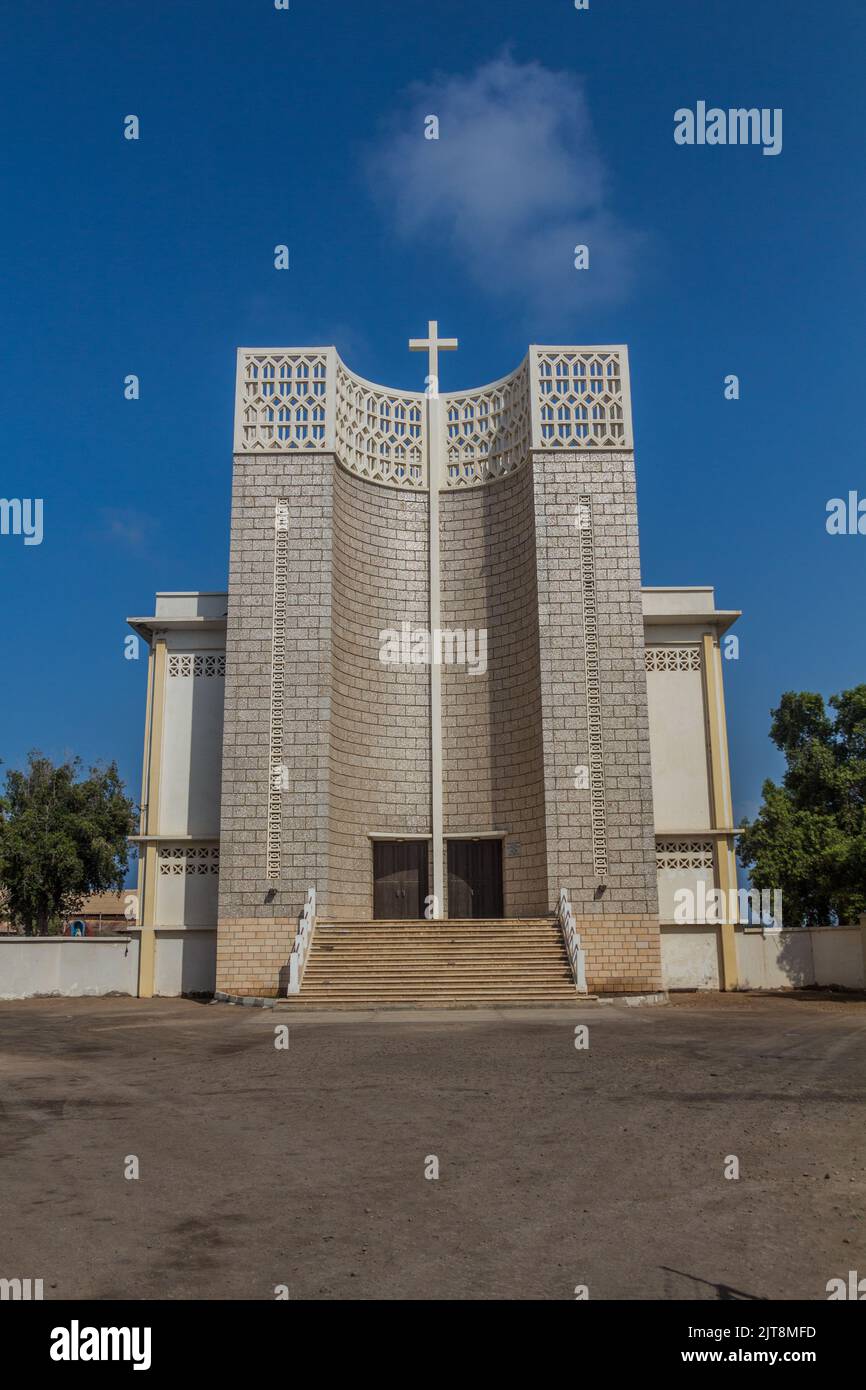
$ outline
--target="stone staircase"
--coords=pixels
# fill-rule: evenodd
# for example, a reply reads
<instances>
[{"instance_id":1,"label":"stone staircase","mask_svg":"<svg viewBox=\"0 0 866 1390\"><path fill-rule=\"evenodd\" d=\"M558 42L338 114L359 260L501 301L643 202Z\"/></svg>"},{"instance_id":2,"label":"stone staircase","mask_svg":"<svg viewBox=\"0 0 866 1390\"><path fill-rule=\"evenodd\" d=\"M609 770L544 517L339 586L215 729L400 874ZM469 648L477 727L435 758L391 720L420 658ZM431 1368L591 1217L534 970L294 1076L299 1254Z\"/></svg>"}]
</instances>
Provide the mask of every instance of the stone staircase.
<instances>
[{"instance_id":1,"label":"stone staircase","mask_svg":"<svg viewBox=\"0 0 866 1390\"><path fill-rule=\"evenodd\" d=\"M407 1004L440 1007L492 1004L529 1004L576 1003L578 997L560 926L554 919L494 919L486 920L449 920L441 922L377 921L317 924L299 994L286 1001L293 1009L305 1007L340 1008Z\"/></svg>"}]
</instances>

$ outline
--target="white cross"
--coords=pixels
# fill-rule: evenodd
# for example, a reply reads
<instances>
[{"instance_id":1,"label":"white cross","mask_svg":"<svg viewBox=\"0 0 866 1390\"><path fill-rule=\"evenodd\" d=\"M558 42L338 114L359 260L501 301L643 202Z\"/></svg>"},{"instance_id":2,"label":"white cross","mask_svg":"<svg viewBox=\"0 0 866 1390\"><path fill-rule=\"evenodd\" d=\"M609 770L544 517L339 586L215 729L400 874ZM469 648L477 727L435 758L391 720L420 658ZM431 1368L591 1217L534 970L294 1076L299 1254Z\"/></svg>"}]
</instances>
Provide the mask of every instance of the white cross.
<instances>
[{"instance_id":1,"label":"white cross","mask_svg":"<svg viewBox=\"0 0 866 1390\"><path fill-rule=\"evenodd\" d=\"M453 338L447 339L438 337L438 321L428 321L428 338L409 339L409 349L413 351L428 351L428 361L427 394L433 397L438 396L438 351L456 350L458 346L458 340Z\"/></svg>"}]
</instances>

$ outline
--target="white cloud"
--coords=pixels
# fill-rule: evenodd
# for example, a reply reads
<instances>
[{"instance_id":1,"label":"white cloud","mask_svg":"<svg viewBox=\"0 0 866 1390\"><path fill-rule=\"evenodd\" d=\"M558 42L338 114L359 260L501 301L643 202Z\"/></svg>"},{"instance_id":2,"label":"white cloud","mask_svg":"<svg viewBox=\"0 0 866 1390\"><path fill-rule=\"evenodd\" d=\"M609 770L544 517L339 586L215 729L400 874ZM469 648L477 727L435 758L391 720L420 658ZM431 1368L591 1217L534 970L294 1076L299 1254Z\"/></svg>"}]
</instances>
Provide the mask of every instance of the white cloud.
<instances>
[{"instance_id":1,"label":"white cloud","mask_svg":"<svg viewBox=\"0 0 866 1390\"><path fill-rule=\"evenodd\" d=\"M146 551L155 533L155 524L153 518L132 508L102 509L100 514L101 526L101 538L117 543L125 549L136 552Z\"/></svg>"},{"instance_id":2,"label":"white cloud","mask_svg":"<svg viewBox=\"0 0 866 1390\"><path fill-rule=\"evenodd\" d=\"M407 108L368 155L365 171L385 215L393 217L398 234L431 251L438 245L448 251L487 293L554 310L622 299L634 277L642 235L622 225L609 205L609 178L597 146L581 79L534 63L519 64L506 54L465 75L446 76L408 89ZM585 243L590 249L590 270L574 270L574 246ZM424 139L424 118L430 114L439 117L439 140Z\"/></svg>"}]
</instances>

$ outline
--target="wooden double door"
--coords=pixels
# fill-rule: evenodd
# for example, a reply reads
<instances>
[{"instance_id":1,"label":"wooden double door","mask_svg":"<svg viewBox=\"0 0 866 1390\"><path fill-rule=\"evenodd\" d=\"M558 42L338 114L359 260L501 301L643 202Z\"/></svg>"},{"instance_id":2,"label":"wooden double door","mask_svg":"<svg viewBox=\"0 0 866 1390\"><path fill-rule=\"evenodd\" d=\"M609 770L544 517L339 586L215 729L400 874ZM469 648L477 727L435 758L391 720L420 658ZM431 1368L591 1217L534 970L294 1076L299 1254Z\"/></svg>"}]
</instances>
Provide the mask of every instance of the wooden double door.
<instances>
[{"instance_id":1,"label":"wooden double door","mask_svg":"<svg viewBox=\"0 0 866 1390\"><path fill-rule=\"evenodd\" d=\"M448 898L448 914L450 918L495 918L503 916L502 843L497 839L447 840ZM373 847L374 893L374 920L413 920L424 918L429 887L428 841L375 841Z\"/></svg>"}]
</instances>

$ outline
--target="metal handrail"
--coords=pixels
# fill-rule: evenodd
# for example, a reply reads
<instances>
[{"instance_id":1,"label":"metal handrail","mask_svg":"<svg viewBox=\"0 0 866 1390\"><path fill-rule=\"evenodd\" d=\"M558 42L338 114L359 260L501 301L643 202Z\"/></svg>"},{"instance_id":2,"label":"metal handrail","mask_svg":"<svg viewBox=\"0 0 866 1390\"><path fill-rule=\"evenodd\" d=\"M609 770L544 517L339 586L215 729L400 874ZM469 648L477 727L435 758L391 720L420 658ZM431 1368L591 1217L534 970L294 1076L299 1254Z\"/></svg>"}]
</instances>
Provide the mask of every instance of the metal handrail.
<instances>
[{"instance_id":1,"label":"metal handrail","mask_svg":"<svg viewBox=\"0 0 866 1390\"><path fill-rule=\"evenodd\" d=\"M585 952L581 945L581 938L576 929L576 921L566 888L561 888L557 908L557 918L561 927L573 973L577 992L587 994L585 966Z\"/></svg>"},{"instance_id":2,"label":"metal handrail","mask_svg":"<svg viewBox=\"0 0 866 1390\"><path fill-rule=\"evenodd\" d=\"M314 887L309 887L303 911L299 917L297 930L288 962L289 976L286 995L299 993L316 923L316 891Z\"/></svg>"}]
</instances>

